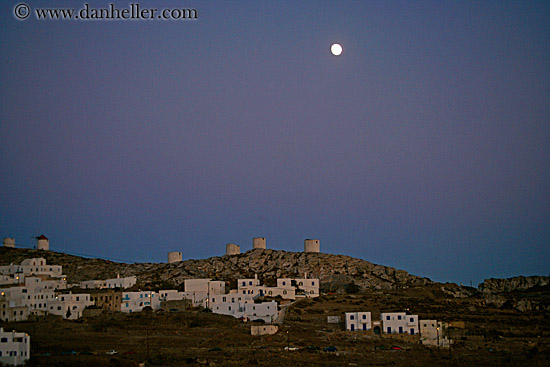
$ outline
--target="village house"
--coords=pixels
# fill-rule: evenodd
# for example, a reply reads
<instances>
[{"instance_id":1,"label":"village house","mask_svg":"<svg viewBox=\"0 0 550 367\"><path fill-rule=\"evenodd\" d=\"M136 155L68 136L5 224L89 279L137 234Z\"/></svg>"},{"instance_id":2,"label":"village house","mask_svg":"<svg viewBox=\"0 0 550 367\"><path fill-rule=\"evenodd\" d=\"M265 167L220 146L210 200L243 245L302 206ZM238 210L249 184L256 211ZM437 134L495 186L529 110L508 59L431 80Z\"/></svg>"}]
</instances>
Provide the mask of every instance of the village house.
<instances>
[{"instance_id":1,"label":"village house","mask_svg":"<svg viewBox=\"0 0 550 367\"><path fill-rule=\"evenodd\" d=\"M277 287L269 287L260 285L257 275L254 279L239 279L237 283L239 293L248 295L264 297L275 297L279 296L284 299L292 299L309 297L312 298L319 296L319 283L318 279L297 278L281 278L277 279Z\"/></svg>"},{"instance_id":2,"label":"village house","mask_svg":"<svg viewBox=\"0 0 550 367\"><path fill-rule=\"evenodd\" d=\"M191 300L193 307L203 307L208 308L208 302L211 295L225 294L225 281L213 281L210 279L185 279L184 284L185 291L183 294L185 299Z\"/></svg>"},{"instance_id":3,"label":"village house","mask_svg":"<svg viewBox=\"0 0 550 367\"><path fill-rule=\"evenodd\" d=\"M106 288L106 280L89 280L85 281L81 281L80 284L80 288L83 289L102 289Z\"/></svg>"},{"instance_id":4,"label":"village house","mask_svg":"<svg viewBox=\"0 0 550 367\"><path fill-rule=\"evenodd\" d=\"M13 322L24 321L28 319L28 307L24 306L16 306L15 304L11 305L9 300L8 302L5 295L0 295L0 321L9 322Z\"/></svg>"},{"instance_id":5,"label":"village house","mask_svg":"<svg viewBox=\"0 0 550 367\"><path fill-rule=\"evenodd\" d=\"M105 282L107 288L118 288L125 289L130 288L135 285L137 281L137 277L135 276L126 277L120 278L118 274L117 273L117 278L111 279L107 279Z\"/></svg>"},{"instance_id":6,"label":"village house","mask_svg":"<svg viewBox=\"0 0 550 367\"><path fill-rule=\"evenodd\" d=\"M230 292L229 294L212 296L209 302L210 308L213 313L228 315L230 315L236 318L243 318L251 320L262 320L267 323L272 323L277 318L278 312L278 307L277 302L273 301L269 302L256 303L253 296L249 295L243 295L236 292Z\"/></svg>"},{"instance_id":7,"label":"village house","mask_svg":"<svg viewBox=\"0 0 550 367\"><path fill-rule=\"evenodd\" d=\"M90 298L94 305L105 310L112 311L121 311L122 299L122 292L111 289L105 289L103 290L92 290L90 293Z\"/></svg>"},{"instance_id":8,"label":"village house","mask_svg":"<svg viewBox=\"0 0 550 367\"><path fill-rule=\"evenodd\" d=\"M48 309L48 313L61 316L66 319L70 319L73 320L82 317L83 310L88 306L90 306L94 304L89 294L81 294L83 293L75 294L70 293L68 294L58 294L53 300L49 300L47 305Z\"/></svg>"},{"instance_id":9,"label":"village house","mask_svg":"<svg viewBox=\"0 0 550 367\"><path fill-rule=\"evenodd\" d=\"M0 364L17 366L20 365L24 365L26 361L30 359L30 336L26 333L11 331L13 332L5 332L3 328L0 328Z\"/></svg>"},{"instance_id":10,"label":"village house","mask_svg":"<svg viewBox=\"0 0 550 367\"><path fill-rule=\"evenodd\" d=\"M400 312L396 313L381 313L381 319L383 328L383 332L389 334L400 333L407 333L410 335L415 335L419 333L418 315L408 315L404 312Z\"/></svg>"},{"instance_id":11,"label":"village house","mask_svg":"<svg viewBox=\"0 0 550 367\"><path fill-rule=\"evenodd\" d=\"M346 330L351 331L356 331L360 330L365 331L372 329L371 312L352 312L348 313L345 313L345 324Z\"/></svg>"},{"instance_id":12,"label":"village house","mask_svg":"<svg viewBox=\"0 0 550 367\"><path fill-rule=\"evenodd\" d=\"M149 307L154 310L157 310L161 308L159 295L153 291L139 291L135 292L123 292L122 295L121 311L127 313L137 312L141 312L145 307Z\"/></svg>"},{"instance_id":13,"label":"village house","mask_svg":"<svg viewBox=\"0 0 550 367\"><path fill-rule=\"evenodd\" d=\"M88 280L80 282L80 288L85 289L97 289L112 288L110 289L118 288L125 289L130 288L136 284L137 280L136 276L125 277L121 278L117 273L117 278L102 280Z\"/></svg>"}]
</instances>

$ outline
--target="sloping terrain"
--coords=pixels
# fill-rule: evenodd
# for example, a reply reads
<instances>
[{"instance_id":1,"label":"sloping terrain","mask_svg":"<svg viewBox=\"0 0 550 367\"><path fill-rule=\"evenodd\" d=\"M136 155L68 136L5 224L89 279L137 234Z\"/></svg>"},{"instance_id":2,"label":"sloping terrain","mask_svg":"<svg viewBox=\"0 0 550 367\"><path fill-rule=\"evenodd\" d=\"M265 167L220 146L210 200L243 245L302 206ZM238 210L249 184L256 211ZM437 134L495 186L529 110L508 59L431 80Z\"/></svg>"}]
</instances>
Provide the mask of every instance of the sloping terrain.
<instances>
[{"instance_id":1,"label":"sloping terrain","mask_svg":"<svg viewBox=\"0 0 550 367\"><path fill-rule=\"evenodd\" d=\"M396 289L431 284L431 280L409 274L405 271L346 256L321 253L310 253L255 249L238 255L215 257L197 260L189 260L170 264L160 263L156 264L146 263L127 264L98 259L90 259L49 251L0 248L0 266L12 263L20 263L23 259L33 257L44 257L49 264L62 265L69 283L75 283L83 280L112 278L119 274L123 276L137 275L141 286L171 286L178 289L186 278L213 278L232 282L240 278L250 278L257 274L260 279L268 284L281 277L312 277L319 278L323 288L334 292L352 289Z\"/></svg>"}]
</instances>

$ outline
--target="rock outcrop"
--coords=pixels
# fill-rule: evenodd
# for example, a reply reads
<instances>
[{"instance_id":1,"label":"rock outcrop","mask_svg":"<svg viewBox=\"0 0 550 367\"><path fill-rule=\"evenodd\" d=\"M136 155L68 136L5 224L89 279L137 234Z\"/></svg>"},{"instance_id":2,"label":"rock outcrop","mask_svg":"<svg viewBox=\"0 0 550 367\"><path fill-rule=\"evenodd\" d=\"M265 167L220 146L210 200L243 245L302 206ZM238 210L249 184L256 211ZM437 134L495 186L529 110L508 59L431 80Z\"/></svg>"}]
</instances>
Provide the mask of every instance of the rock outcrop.
<instances>
[{"instance_id":1,"label":"rock outcrop","mask_svg":"<svg viewBox=\"0 0 550 367\"><path fill-rule=\"evenodd\" d=\"M506 279L487 279L479 285L479 290L485 294L504 293L519 291L526 291L536 287L544 287L550 285L550 277L546 276L530 276L528 277L520 276Z\"/></svg>"},{"instance_id":2,"label":"rock outcrop","mask_svg":"<svg viewBox=\"0 0 550 367\"><path fill-rule=\"evenodd\" d=\"M513 308L521 312L540 311L550 311L550 302L547 295L550 293L550 277L544 276L530 276L528 277L521 276L505 279L487 279L479 285L479 289L482 293L486 304L499 308L504 308L506 307Z\"/></svg>"}]
</instances>

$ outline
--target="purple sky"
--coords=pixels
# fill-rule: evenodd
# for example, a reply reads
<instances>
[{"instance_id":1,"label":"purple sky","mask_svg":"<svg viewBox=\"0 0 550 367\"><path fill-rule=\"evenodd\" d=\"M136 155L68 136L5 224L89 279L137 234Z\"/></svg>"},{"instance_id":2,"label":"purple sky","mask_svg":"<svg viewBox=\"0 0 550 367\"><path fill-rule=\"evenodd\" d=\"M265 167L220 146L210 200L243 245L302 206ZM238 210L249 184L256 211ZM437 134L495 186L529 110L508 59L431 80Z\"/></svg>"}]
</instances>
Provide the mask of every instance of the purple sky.
<instances>
[{"instance_id":1,"label":"purple sky","mask_svg":"<svg viewBox=\"0 0 550 367\"><path fill-rule=\"evenodd\" d=\"M197 8L200 19L193 21L40 21L32 16L21 22L12 15L16 1L2 1L0 11L0 237L14 237L19 245L32 246L37 230L49 237L52 250L139 262L166 262L167 251L182 251L185 259L223 255L226 243L238 243L244 252L252 247L252 236L265 236L268 248L302 252L304 238L320 238L322 252L350 255L438 280L476 284L486 278L550 274L550 3L545 1L418 1L173 1L139 1L144 6ZM28 6L84 6L79 1L27 1ZM344 53L337 58L328 52L333 41L343 44ZM130 2L112 0L120 9ZM105 6L109 2L93 1L93 6Z\"/></svg>"}]
</instances>

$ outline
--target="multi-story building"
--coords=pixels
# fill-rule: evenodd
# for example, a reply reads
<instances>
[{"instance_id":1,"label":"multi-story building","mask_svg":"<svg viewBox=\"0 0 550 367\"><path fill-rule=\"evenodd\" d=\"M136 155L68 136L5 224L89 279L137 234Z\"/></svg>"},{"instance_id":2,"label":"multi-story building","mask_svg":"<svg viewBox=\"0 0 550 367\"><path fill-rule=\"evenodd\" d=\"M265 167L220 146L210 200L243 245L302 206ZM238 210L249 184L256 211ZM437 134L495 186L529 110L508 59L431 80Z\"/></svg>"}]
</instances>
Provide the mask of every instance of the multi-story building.
<instances>
[{"instance_id":1,"label":"multi-story building","mask_svg":"<svg viewBox=\"0 0 550 367\"><path fill-rule=\"evenodd\" d=\"M251 320L258 320L260 319L267 323L271 323L277 318L278 312L278 306L275 301L258 303L255 302L252 296L235 293L228 293L230 294L211 296L209 304L212 312L226 315L230 315L236 318L245 318Z\"/></svg>"},{"instance_id":2,"label":"multi-story building","mask_svg":"<svg viewBox=\"0 0 550 367\"><path fill-rule=\"evenodd\" d=\"M353 312L349 313L345 313L346 330L351 331L356 331L360 330L364 331L371 330L372 328L371 312Z\"/></svg>"},{"instance_id":3,"label":"multi-story building","mask_svg":"<svg viewBox=\"0 0 550 367\"><path fill-rule=\"evenodd\" d=\"M279 296L285 299L292 299L308 297L314 298L319 296L319 283L318 279L297 278L281 278L277 279L277 287L269 287L260 285L260 281L256 277L253 279L239 279L237 282L239 293L252 296L271 297L275 297Z\"/></svg>"},{"instance_id":4,"label":"multi-story building","mask_svg":"<svg viewBox=\"0 0 550 367\"><path fill-rule=\"evenodd\" d=\"M141 312L145 307L151 307L151 309L156 310L161 308L159 295L153 291L139 291L135 292L123 292L122 295L121 311L127 313L137 312Z\"/></svg>"},{"instance_id":5,"label":"multi-story building","mask_svg":"<svg viewBox=\"0 0 550 367\"><path fill-rule=\"evenodd\" d=\"M58 294L55 299L48 301L47 306L48 310L47 310L50 314L62 316L63 318L72 320L80 318L84 309L88 306L90 306L94 304L91 299L90 294L82 294L84 293L74 294L70 293L68 294Z\"/></svg>"},{"instance_id":6,"label":"multi-story building","mask_svg":"<svg viewBox=\"0 0 550 367\"><path fill-rule=\"evenodd\" d=\"M185 291L183 295L185 299L189 299L192 303L192 307L203 307L208 308L208 300L211 295L225 294L225 281L214 281L210 279L186 279L184 282Z\"/></svg>"},{"instance_id":7,"label":"multi-story building","mask_svg":"<svg viewBox=\"0 0 550 367\"><path fill-rule=\"evenodd\" d=\"M17 306L6 299L5 295L0 297L0 321L9 322L13 322L24 321L28 319L28 307L24 306Z\"/></svg>"},{"instance_id":8,"label":"multi-story building","mask_svg":"<svg viewBox=\"0 0 550 367\"><path fill-rule=\"evenodd\" d=\"M111 289L107 289L103 290L92 291L90 294L90 298L94 305L101 308L105 310L114 311L121 311L122 299L122 292Z\"/></svg>"},{"instance_id":9,"label":"multi-story building","mask_svg":"<svg viewBox=\"0 0 550 367\"><path fill-rule=\"evenodd\" d=\"M30 358L30 336L26 333L11 331L13 332L4 332L3 328L0 328L0 364L19 366L17 365L24 365L26 361Z\"/></svg>"},{"instance_id":10,"label":"multi-story building","mask_svg":"<svg viewBox=\"0 0 550 367\"><path fill-rule=\"evenodd\" d=\"M410 335L415 335L419 333L418 315L408 315L404 312L399 312L397 313L381 313L381 319L384 332L388 334L401 333L407 333Z\"/></svg>"}]
</instances>

